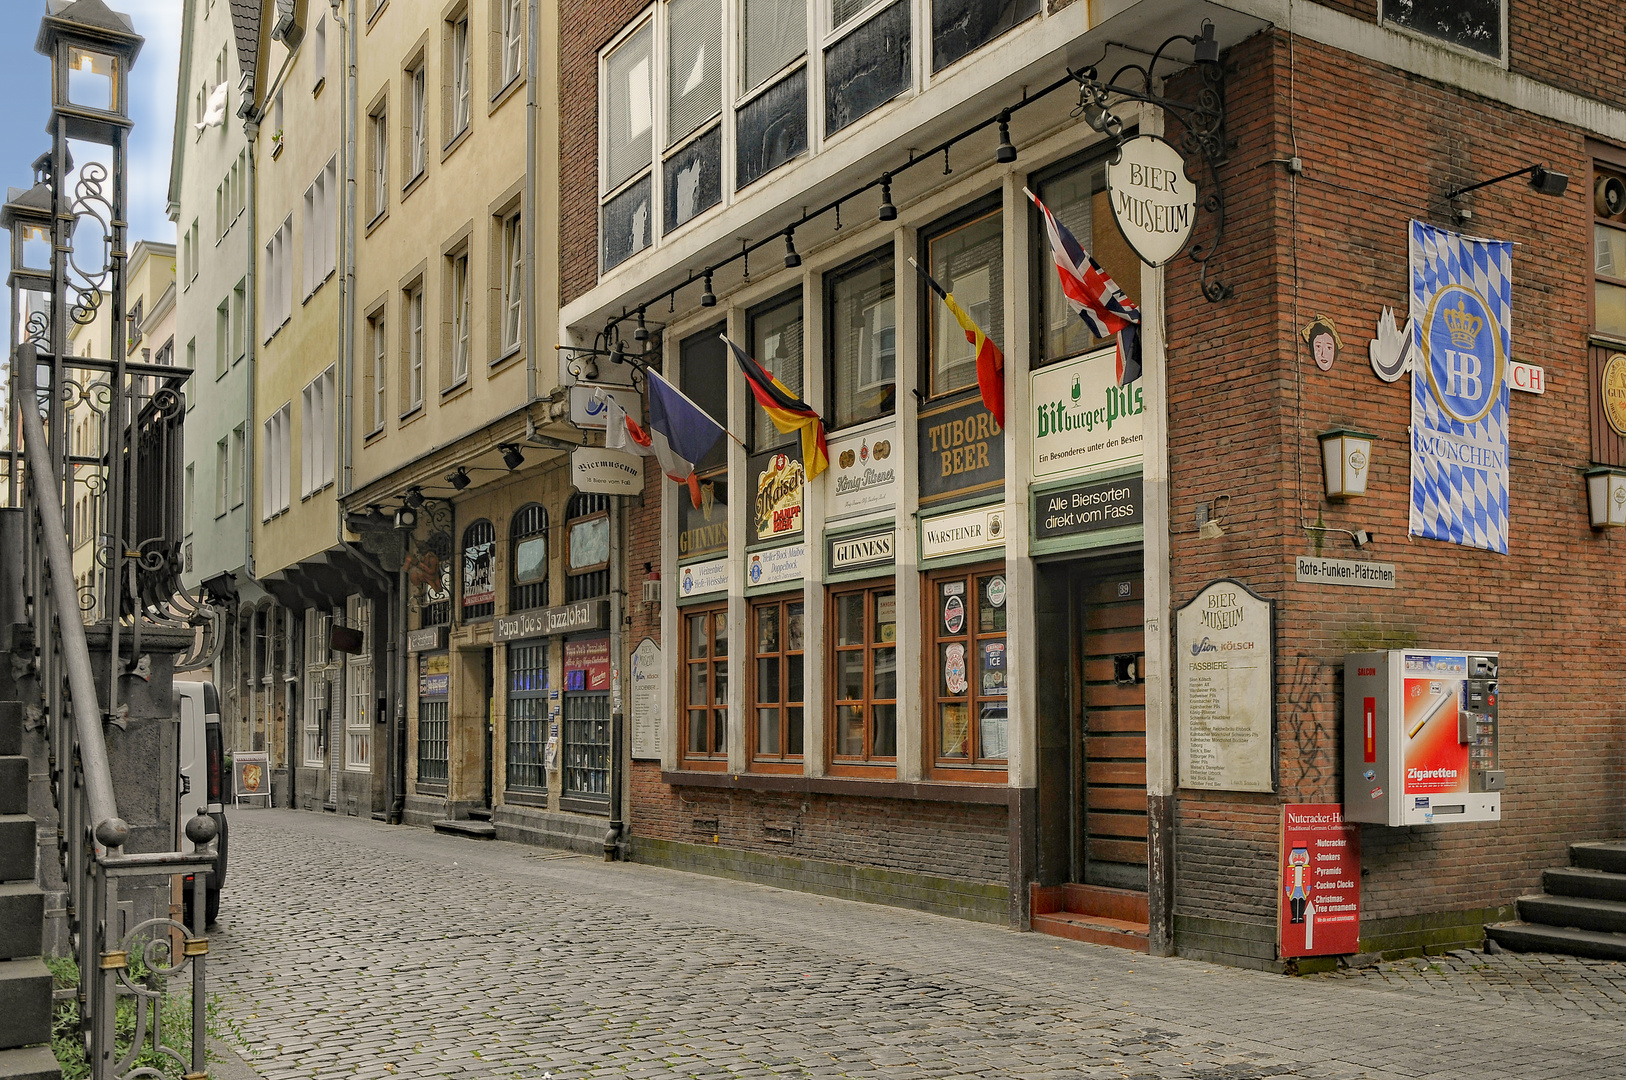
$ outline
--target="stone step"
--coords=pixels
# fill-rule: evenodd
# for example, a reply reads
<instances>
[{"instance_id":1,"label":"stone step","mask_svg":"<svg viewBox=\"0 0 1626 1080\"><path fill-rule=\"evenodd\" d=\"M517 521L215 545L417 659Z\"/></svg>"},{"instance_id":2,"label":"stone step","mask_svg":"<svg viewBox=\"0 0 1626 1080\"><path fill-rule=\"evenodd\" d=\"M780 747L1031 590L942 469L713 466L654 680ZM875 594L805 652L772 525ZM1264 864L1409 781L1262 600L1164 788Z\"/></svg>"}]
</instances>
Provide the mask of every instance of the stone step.
<instances>
[{"instance_id":1,"label":"stone step","mask_svg":"<svg viewBox=\"0 0 1626 1080\"><path fill-rule=\"evenodd\" d=\"M0 756L0 814L22 814L28 812L29 785L29 760L24 756Z\"/></svg>"},{"instance_id":2,"label":"stone step","mask_svg":"<svg viewBox=\"0 0 1626 1080\"><path fill-rule=\"evenodd\" d=\"M462 820L445 819L433 822L433 828L438 832L466 836L483 839L494 839L496 835L496 828L490 821Z\"/></svg>"},{"instance_id":3,"label":"stone step","mask_svg":"<svg viewBox=\"0 0 1626 1080\"><path fill-rule=\"evenodd\" d=\"M0 701L0 757L9 756L17 756L22 754L22 740L25 711L21 701Z\"/></svg>"},{"instance_id":4,"label":"stone step","mask_svg":"<svg viewBox=\"0 0 1626 1080\"><path fill-rule=\"evenodd\" d=\"M1610 933L1626 933L1626 902L1540 894L1517 898L1518 915L1524 922Z\"/></svg>"},{"instance_id":5,"label":"stone step","mask_svg":"<svg viewBox=\"0 0 1626 1080\"><path fill-rule=\"evenodd\" d=\"M1488 937L1504 947L1520 951L1549 952L1606 960L1626 960L1626 935L1516 922L1487 924L1486 931Z\"/></svg>"},{"instance_id":6,"label":"stone step","mask_svg":"<svg viewBox=\"0 0 1626 1080\"><path fill-rule=\"evenodd\" d=\"M19 881L0 884L0 960L8 960L20 957L38 956L41 951L44 914L44 893L34 881Z\"/></svg>"},{"instance_id":7,"label":"stone step","mask_svg":"<svg viewBox=\"0 0 1626 1080\"><path fill-rule=\"evenodd\" d=\"M37 825L34 819L26 814L0 814L0 881L35 880L37 841Z\"/></svg>"},{"instance_id":8,"label":"stone step","mask_svg":"<svg viewBox=\"0 0 1626 1080\"><path fill-rule=\"evenodd\" d=\"M1543 888L1546 893L1557 896L1582 897L1601 900L1626 901L1626 874L1617 874L1606 871L1575 867L1547 869L1543 874Z\"/></svg>"},{"instance_id":9,"label":"stone step","mask_svg":"<svg viewBox=\"0 0 1626 1080\"><path fill-rule=\"evenodd\" d=\"M37 957L0 961L0 1050L31 1046L49 1042L51 1030L52 978L43 962Z\"/></svg>"},{"instance_id":10,"label":"stone step","mask_svg":"<svg viewBox=\"0 0 1626 1080\"><path fill-rule=\"evenodd\" d=\"M60 1080L61 1071L49 1046L42 1045L0 1051L0 1080Z\"/></svg>"},{"instance_id":11,"label":"stone step","mask_svg":"<svg viewBox=\"0 0 1626 1080\"><path fill-rule=\"evenodd\" d=\"M1569 848L1570 859L1572 866L1626 874L1626 841L1605 841L1603 842L1584 842L1571 844Z\"/></svg>"},{"instance_id":12,"label":"stone step","mask_svg":"<svg viewBox=\"0 0 1626 1080\"><path fill-rule=\"evenodd\" d=\"M493 811L489 808L476 808L468 810L468 819L476 821L491 821L493 817Z\"/></svg>"}]
</instances>

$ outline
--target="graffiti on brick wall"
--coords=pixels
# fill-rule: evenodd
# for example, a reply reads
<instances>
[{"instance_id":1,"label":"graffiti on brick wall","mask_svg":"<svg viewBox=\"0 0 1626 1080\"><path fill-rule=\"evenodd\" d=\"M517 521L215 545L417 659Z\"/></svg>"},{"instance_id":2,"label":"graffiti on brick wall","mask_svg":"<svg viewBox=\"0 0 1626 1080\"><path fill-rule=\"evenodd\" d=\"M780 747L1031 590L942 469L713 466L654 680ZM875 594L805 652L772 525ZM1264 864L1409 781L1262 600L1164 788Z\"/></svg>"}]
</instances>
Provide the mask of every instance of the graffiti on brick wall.
<instances>
[{"instance_id":1,"label":"graffiti on brick wall","mask_svg":"<svg viewBox=\"0 0 1626 1080\"><path fill-rule=\"evenodd\" d=\"M1304 791L1334 782L1333 756L1336 752L1336 716L1323 716L1323 705L1329 695L1328 677L1333 667L1313 657L1297 656L1283 664L1281 679L1283 720L1290 745L1283 750L1283 786Z\"/></svg>"}]
</instances>

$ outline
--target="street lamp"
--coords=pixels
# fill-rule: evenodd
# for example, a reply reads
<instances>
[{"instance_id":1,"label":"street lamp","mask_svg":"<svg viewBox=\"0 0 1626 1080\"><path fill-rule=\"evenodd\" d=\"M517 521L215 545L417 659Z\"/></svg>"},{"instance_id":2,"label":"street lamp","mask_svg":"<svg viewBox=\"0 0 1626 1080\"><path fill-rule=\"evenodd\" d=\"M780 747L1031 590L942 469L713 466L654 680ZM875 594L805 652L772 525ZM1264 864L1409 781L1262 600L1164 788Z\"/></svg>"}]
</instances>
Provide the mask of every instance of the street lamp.
<instances>
[{"instance_id":1,"label":"street lamp","mask_svg":"<svg viewBox=\"0 0 1626 1080\"><path fill-rule=\"evenodd\" d=\"M1366 494L1372 444L1376 436L1367 433L1344 429L1335 429L1318 436L1321 443L1327 499L1342 500L1361 496Z\"/></svg>"},{"instance_id":2,"label":"street lamp","mask_svg":"<svg viewBox=\"0 0 1626 1080\"><path fill-rule=\"evenodd\" d=\"M11 261L8 283L20 291L50 292L51 286L51 244L53 217L51 188L49 184L41 182L26 190L9 187L6 202L0 209L0 227L10 231Z\"/></svg>"},{"instance_id":3,"label":"street lamp","mask_svg":"<svg viewBox=\"0 0 1626 1080\"><path fill-rule=\"evenodd\" d=\"M135 32L127 16L110 10L99 0L50 0L36 43L36 51L52 58L52 105L55 115L66 122L66 137L103 143L114 143L115 133L132 127L129 117L128 74L144 41Z\"/></svg>"}]
</instances>

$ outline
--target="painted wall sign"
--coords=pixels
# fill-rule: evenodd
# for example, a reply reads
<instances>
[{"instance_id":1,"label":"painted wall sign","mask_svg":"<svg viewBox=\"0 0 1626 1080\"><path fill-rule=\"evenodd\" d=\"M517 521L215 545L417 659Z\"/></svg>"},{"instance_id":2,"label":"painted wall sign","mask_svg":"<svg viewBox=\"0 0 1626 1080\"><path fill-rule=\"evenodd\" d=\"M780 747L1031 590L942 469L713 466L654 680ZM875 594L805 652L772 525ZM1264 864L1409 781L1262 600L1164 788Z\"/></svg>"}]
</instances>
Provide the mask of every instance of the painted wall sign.
<instances>
[{"instance_id":1,"label":"painted wall sign","mask_svg":"<svg viewBox=\"0 0 1626 1080\"><path fill-rule=\"evenodd\" d=\"M604 394L614 399L632 418L641 420L643 404L640 395L633 389L605 389L600 387L579 385L570 387L571 423L579 428L602 430L606 428L607 405L603 401L597 400L598 392L603 389Z\"/></svg>"},{"instance_id":2,"label":"painted wall sign","mask_svg":"<svg viewBox=\"0 0 1626 1080\"><path fill-rule=\"evenodd\" d=\"M1001 546L1005 544L1005 507L1001 506L983 507L923 519L920 526L921 546L921 558L928 559Z\"/></svg>"},{"instance_id":3,"label":"painted wall sign","mask_svg":"<svg viewBox=\"0 0 1626 1080\"><path fill-rule=\"evenodd\" d=\"M1617 353L1610 356L1605 363L1600 379L1601 396L1606 419L1612 429L1618 434L1626 436L1626 354Z\"/></svg>"},{"instance_id":4,"label":"painted wall sign","mask_svg":"<svg viewBox=\"0 0 1626 1080\"><path fill-rule=\"evenodd\" d=\"M1032 472L1036 482L1110 468L1139 465L1143 459L1143 416L1145 408L1141 381L1124 388L1117 385L1114 347L1041 369L1030 374L1031 399L1035 413L1031 431Z\"/></svg>"},{"instance_id":5,"label":"painted wall sign","mask_svg":"<svg viewBox=\"0 0 1626 1080\"><path fill-rule=\"evenodd\" d=\"M686 492L676 492L679 525L678 550L680 560L726 548L728 540L727 525L727 473L718 473L708 479L700 481L701 505L697 508Z\"/></svg>"},{"instance_id":6,"label":"painted wall sign","mask_svg":"<svg viewBox=\"0 0 1626 1080\"><path fill-rule=\"evenodd\" d=\"M1151 135L1142 135L1125 141L1107 164L1106 177L1112 211L1121 233L1142 260L1152 266L1162 266L1174 258L1187 243L1196 219L1196 186L1186 175L1184 159L1178 149L1164 139Z\"/></svg>"},{"instance_id":7,"label":"painted wall sign","mask_svg":"<svg viewBox=\"0 0 1626 1080\"><path fill-rule=\"evenodd\" d=\"M609 629L609 605L606 599L595 599L497 617L493 624L493 640L500 642L543 636L604 630Z\"/></svg>"},{"instance_id":8,"label":"painted wall sign","mask_svg":"<svg viewBox=\"0 0 1626 1080\"><path fill-rule=\"evenodd\" d=\"M638 760L659 759L662 753L663 725L661 702L662 669L660 648L654 640L646 636L631 654L630 716L631 720L631 756Z\"/></svg>"},{"instance_id":9,"label":"painted wall sign","mask_svg":"<svg viewBox=\"0 0 1626 1080\"><path fill-rule=\"evenodd\" d=\"M1377 326L1377 335L1368 346L1370 362L1375 374L1385 382L1395 382L1412 369L1414 354L1414 327L1412 321L1408 320L1403 328L1397 329L1393 310L1386 306L1380 315Z\"/></svg>"},{"instance_id":10,"label":"painted wall sign","mask_svg":"<svg viewBox=\"0 0 1626 1080\"><path fill-rule=\"evenodd\" d=\"M1508 554L1508 391L1506 365L1511 339L1511 243L1468 238L1414 220L1410 224L1411 312L1415 325L1417 358L1412 375L1411 444L1411 507L1407 534Z\"/></svg>"},{"instance_id":11,"label":"painted wall sign","mask_svg":"<svg viewBox=\"0 0 1626 1080\"><path fill-rule=\"evenodd\" d=\"M1309 345L1317 368L1323 371L1329 371L1333 365L1342 346L1341 339L1331 318L1318 313L1312 321L1299 331L1301 338Z\"/></svg>"},{"instance_id":12,"label":"painted wall sign","mask_svg":"<svg viewBox=\"0 0 1626 1080\"><path fill-rule=\"evenodd\" d=\"M826 520L832 520L893 508L897 497L897 463L896 424L888 424L859 434L829 440L830 481L826 491Z\"/></svg>"},{"instance_id":13,"label":"painted wall sign","mask_svg":"<svg viewBox=\"0 0 1626 1080\"><path fill-rule=\"evenodd\" d=\"M566 640L563 652L565 681L564 688L567 692L607 692L610 687L610 659L608 638L596 638L585 640Z\"/></svg>"},{"instance_id":14,"label":"painted wall sign","mask_svg":"<svg viewBox=\"0 0 1626 1080\"><path fill-rule=\"evenodd\" d=\"M584 446L571 449L571 483L579 492L615 495L633 495L642 491L644 484L643 457L619 450Z\"/></svg>"},{"instance_id":15,"label":"painted wall sign","mask_svg":"<svg viewBox=\"0 0 1626 1080\"><path fill-rule=\"evenodd\" d=\"M726 591L728 587L728 559L722 558L694 564L682 565L679 569L679 596L684 599L694 596Z\"/></svg>"},{"instance_id":16,"label":"painted wall sign","mask_svg":"<svg viewBox=\"0 0 1626 1080\"><path fill-rule=\"evenodd\" d=\"M1394 564L1304 556L1295 558L1296 581L1321 584L1392 589L1396 588L1396 569Z\"/></svg>"},{"instance_id":17,"label":"painted wall sign","mask_svg":"<svg viewBox=\"0 0 1626 1080\"><path fill-rule=\"evenodd\" d=\"M1041 540L1078 535L1099 530L1144 523L1143 479L1139 476L1113 480L1082 483L1032 496L1032 516L1035 538Z\"/></svg>"},{"instance_id":18,"label":"painted wall sign","mask_svg":"<svg viewBox=\"0 0 1626 1080\"><path fill-rule=\"evenodd\" d=\"M1185 788L1267 792L1274 790L1273 605L1238 582L1223 578L1208 585L1177 612L1177 686L1180 784Z\"/></svg>"},{"instance_id":19,"label":"painted wall sign","mask_svg":"<svg viewBox=\"0 0 1626 1080\"><path fill-rule=\"evenodd\" d=\"M439 625L408 631L407 636L407 647L409 652L426 652L444 648L446 644L446 636L447 626Z\"/></svg>"},{"instance_id":20,"label":"painted wall sign","mask_svg":"<svg viewBox=\"0 0 1626 1080\"><path fill-rule=\"evenodd\" d=\"M1344 821L1341 804L1286 804L1283 809L1280 837L1279 939L1281 957L1352 954L1357 951L1360 915L1360 825Z\"/></svg>"},{"instance_id":21,"label":"painted wall sign","mask_svg":"<svg viewBox=\"0 0 1626 1080\"><path fill-rule=\"evenodd\" d=\"M895 560L895 529L888 525L884 530L827 539L829 569L833 572L857 569L869 566L892 564Z\"/></svg>"},{"instance_id":22,"label":"painted wall sign","mask_svg":"<svg viewBox=\"0 0 1626 1080\"><path fill-rule=\"evenodd\" d=\"M1542 367L1520 361L1510 361L1508 368L1508 378L1511 389L1534 394L1545 394L1545 373Z\"/></svg>"},{"instance_id":23,"label":"painted wall sign","mask_svg":"<svg viewBox=\"0 0 1626 1080\"><path fill-rule=\"evenodd\" d=\"M1004 481L1004 434L978 396L974 395L957 403L922 412L918 419L919 487L919 500L922 504L1002 488Z\"/></svg>"},{"instance_id":24,"label":"painted wall sign","mask_svg":"<svg viewBox=\"0 0 1626 1080\"><path fill-rule=\"evenodd\" d=\"M748 469L754 499L749 517L749 542L754 543L798 536L802 531L805 476L799 448L787 447L755 455L749 460Z\"/></svg>"},{"instance_id":25,"label":"painted wall sign","mask_svg":"<svg viewBox=\"0 0 1626 1080\"><path fill-rule=\"evenodd\" d=\"M751 552L747 562L747 583L751 586L760 586L804 579L807 574L808 548L806 543L798 543Z\"/></svg>"},{"instance_id":26,"label":"painted wall sign","mask_svg":"<svg viewBox=\"0 0 1626 1080\"><path fill-rule=\"evenodd\" d=\"M449 691L450 658L447 652L436 653L421 655L419 659L419 697L445 697Z\"/></svg>"}]
</instances>

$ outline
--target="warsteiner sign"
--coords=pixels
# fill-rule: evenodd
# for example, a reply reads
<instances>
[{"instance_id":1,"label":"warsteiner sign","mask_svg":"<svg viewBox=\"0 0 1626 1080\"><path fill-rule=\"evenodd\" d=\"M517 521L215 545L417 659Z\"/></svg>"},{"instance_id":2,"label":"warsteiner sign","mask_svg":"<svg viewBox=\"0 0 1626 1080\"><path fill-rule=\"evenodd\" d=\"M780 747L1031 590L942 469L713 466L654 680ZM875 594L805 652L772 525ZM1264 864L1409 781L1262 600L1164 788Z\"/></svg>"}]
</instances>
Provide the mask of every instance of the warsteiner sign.
<instances>
[{"instance_id":1,"label":"warsteiner sign","mask_svg":"<svg viewBox=\"0 0 1626 1080\"><path fill-rule=\"evenodd\" d=\"M1106 166L1106 179L1113 216L1122 234L1144 263L1161 267L1174 258L1187 243L1196 219L1196 186L1186 175L1184 158L1172 144L1157 136L1143 135L1124 142Z\"/></svg>"}]
</instances>

